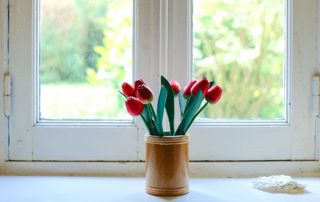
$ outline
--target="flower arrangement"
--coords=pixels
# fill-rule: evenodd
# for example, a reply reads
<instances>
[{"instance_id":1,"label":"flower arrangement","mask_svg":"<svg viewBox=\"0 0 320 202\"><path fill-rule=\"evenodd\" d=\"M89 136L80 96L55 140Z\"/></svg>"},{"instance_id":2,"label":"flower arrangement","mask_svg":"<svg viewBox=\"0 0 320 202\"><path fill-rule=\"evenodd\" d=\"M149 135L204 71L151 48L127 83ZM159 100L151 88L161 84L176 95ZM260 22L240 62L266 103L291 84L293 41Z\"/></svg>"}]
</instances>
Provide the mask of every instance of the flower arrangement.
<instances>
[{"instance_id":1,"label":"flower arrangement","mask_svg":"<svg viewBox=\"0 0 320 202\"><path fill-rule=\"evenodd\" d=\"M212 82L210 82L205 78L198 80L193 80L188 83L183 92L180 91L180 86L178 82L174 80L169 82L165 77L161 76L161 88L157 103L157 108L155 112L152 104L153 96L153 92L142 79L134 81L134 86L126 82L123 82L122 87L122 92L119 92L126 98L125 105L129 115L136 116L140 115L150 135L165 136L185 135L195 119L199 114L208 104L215 104L220 100L222 93L221 87ZM180 122L177 128L175 130L174 121L174 99L178 96L180 111ZM170 128L170 131L164 131L162 121L163 123L164 108L167 114Z\"/></svg>"}]
</instances>

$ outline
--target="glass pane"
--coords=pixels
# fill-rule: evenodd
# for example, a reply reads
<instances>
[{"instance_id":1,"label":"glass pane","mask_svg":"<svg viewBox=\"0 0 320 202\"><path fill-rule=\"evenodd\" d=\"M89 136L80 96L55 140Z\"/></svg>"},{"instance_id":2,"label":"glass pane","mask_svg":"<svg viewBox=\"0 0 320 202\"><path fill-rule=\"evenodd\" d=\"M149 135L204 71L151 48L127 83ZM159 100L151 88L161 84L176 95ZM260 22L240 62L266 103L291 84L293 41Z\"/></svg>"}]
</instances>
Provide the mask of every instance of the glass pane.
<instances>
[{"instance_id":1,"label":"glass pane","mask_svg":"<svg viewBox=\"0 0 320 202\"><path fill-rule=\"evenodd\" d=\"M122 81L132 81L132 38L133 1L127 0L66 0L62 1L50 0L41 0L40 5L40 104L40 119L101 119L116 120L131 119L126 112L124 105L123 98L117 91Z\"/></svg>"},{"instance_id":2,"label":"glass pane","mask_svg":"<svg viewBox=\"0 0 320 202\"><path fill-rule=\"evenodd\" d=\"M194 77L198 79L204 77L210 80L215 80L224 90L223 96L220 102L213 106L209 106L201 115L202 118L210 118L226 120L285 120L285 100L284 77L285 45L285 23L284 0L245 0L241 1L233 0L193 0L193 32L194 36L193 45L193 71Z\"/></svg>"}]
</instances>

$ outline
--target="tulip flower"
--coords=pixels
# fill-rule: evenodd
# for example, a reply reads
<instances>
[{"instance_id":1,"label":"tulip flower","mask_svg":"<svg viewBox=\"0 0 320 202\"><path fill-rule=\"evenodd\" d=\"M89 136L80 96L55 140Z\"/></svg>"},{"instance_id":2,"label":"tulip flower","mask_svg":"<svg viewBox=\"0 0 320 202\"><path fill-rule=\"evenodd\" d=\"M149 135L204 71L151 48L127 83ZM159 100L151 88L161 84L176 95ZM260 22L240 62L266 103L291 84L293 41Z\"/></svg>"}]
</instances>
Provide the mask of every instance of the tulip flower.
<instances>
[{"instance_id":1,"label":"tulip flower","mask_svg":"<svg viewBox=\"0 0 320 202\"><path fill-rule=\"evenodd\" d=\"M172 89L174 93L174 95L177 95L180 91L180 87L179 83L175 80L171 80L173 81L170 81L170 84Z\"/></svg>"},{"instance_id":2,"label":"tulip flower","mask_svg":"<svg viewBox=\"0 0 320 202\"><path fill-rule=\"evenodd\" d=\"M126 82L123 82L122 86L122 90L123 94L127 97L131 96L135 96L135 92L134 87L130 84Z\"/></svg>"},{"instance_id":3,"label":"tulip flower","mask_svg":"<svg viewBox=\"0 0 320 202\"><path fill-rule=\"evenodd\" d=\"M145 83L142 79L138 79L140 80L136 80L134 83L134 88L136 97L137 95L137 91L139 86L143 84L145 84Z\"/></svg>"},{"instance_id":4,"label":"tulip flower","mask_svg":"<svg viewBox=\"0 0 320 202\"><path fill-rule=\"evenodd\" d=\"M205 78L202 79L198 81L192 86L191 90L191 94L194 96L196 96L199 90L201 90L204 96L205 96L210 85L209 81Z\"/></svg>"},{"instance_id":5,"label":"tulip flower","mask_svg":"<svg viewBox=\"0 0 320 202\"><path fill-rule=\"evenodd\" d=\"M139 85L137 90L136 93L137 99L138 97L140 101L144 104L148 104L152 102L153 98L153 93L151 89L145 84L141 84L143 85Z\"/></svg>"},{"instance_id":6,"label":"tulip flower","mask_svg":"<svg viewBox=\"0 0 320 202\"><path fill-rule=\"evenodd\" d=\"M214 104L218 102L220 99L222 94L222 90L220 86L216 85L214 86L212 86L207 92L205 96L205 98L210 104Z\"/></svg>"},{"instance_id":7,"label":"tulip flower","mask_svg":"<svg viewBox=\"0 0 320 202\"><path fill-rule=\"evenodd\" d=\"M143 112L144 108L144 105L143 104L139 99L132 96L128 96L125 102L125 103L127 110L130 115L135 116L139 115Z\"/></svg>"},{"instance_id":8,"label":"tulip flower","mask_svg":"<svg viewBox=\"0 0 320 202\"><path fill-rule=\"evenodd\" d=\"M187 132L196 118L209 103L214 104L220 100L223 92L220 86L214 84L214 82L210 82L205 78L198 80L192 80L187 84L182 93L179 83L175 80L169 82L165 77L161 76L161 88L157 102L157 110L155 111L151 102L153 101L153 92L145 82L141 79L135 81L133 86L126 82L122 82L122 92L118 91L126 98L125 105L128 113L133 116L140 116L148 130L149 134L159 136L174 136L187 134ZM180 118L180 122L175 128L174 122L175 124L175 98L179 98ZM165 110L167 115L170 128L170 131L164 130L163 123L164 114Z\"/></svg>"},{"instance_id":9,"label":"tulip flower","mask_svg":"<svg viewBox=\"0 0 320 202\"><path fill-rule=\"evenodd\" d=\"M197 81L198 80L194 80L190 81L186 87L184 89L183 95L186 99L187 98L191 96L191 89L193 86Z\"/></svg>"}]
</instances>

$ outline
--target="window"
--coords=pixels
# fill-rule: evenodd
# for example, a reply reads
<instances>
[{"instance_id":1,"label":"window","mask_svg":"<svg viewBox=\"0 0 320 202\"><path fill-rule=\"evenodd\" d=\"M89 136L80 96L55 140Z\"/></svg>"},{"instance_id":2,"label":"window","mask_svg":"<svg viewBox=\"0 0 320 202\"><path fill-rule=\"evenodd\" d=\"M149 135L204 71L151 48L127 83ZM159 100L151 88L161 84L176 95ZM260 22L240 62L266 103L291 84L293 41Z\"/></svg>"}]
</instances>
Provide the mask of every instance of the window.
<instances>
[{"instance_id":1,"label":"window","mask_svg":"<svg viewBox=\"0 0 320 202\"><path fill-rule=\"evenodd\" d=\"M156 93L159 89L159 74L178 80L183 87L193 76L197 78L204 76L213 78L226 89L222 102L206 111L191 129L190 160L315 160L315 119L312 114L312 80L316 65L316 3L312 1L304 2L292 0L284 0L260 1L256 0L238 1L177 0L173 1L148 0L122 1L99 0L95 1L69 0L58 3L52 0L30 0L22 1L10 0L10 8L9 67L13 83L12 111L9 122L10 132L9 160L100 161L131 160L144 160L144 136L146 132L141 119L128 117L117 100L116 88L120 88L121 79L129 81L142 77ZM62 42L65 48L57 52L52 47L60 47ZM69 83L62 86L57 81ZM84 9L87 15L80 15ZM97 33L103 33L98 36L91 36ZM116 73L121 77L113 77Z\"/></svg>"},{"instance_id":2,"label":"window","mask_svg":"<svg viewBox=\"0 0 320 202\"><path fill-rule=\"evenodd\" d=\"M133 29L132 25L133 15L133 2L124 0L116 1L103 0L93 1L68 0L58 4L55 0L40 0L38 10L39 16L38 23L39 35L38 39L39 73L37 80L39 83L39 114L38 121L46 120L91 119L122 120L131 120L130 116L126 112L122 97L117 92L119 85L123 80L132 81L132 47Z\"/></svg>"},{"instance_id":3,"label":"window","mask_svg":"<svg viewBox=\"0 0 320 202\"><path fill-rule=\"evenodd\" d=\"M285 83L288 79L286 58L286 54L285 36L287 20L285 18L286 13L285 9L285 1L281 0L261 1L257 0L253 0L241 2L219 0L221 1L213 1L204 0L193 2L193 31L194 35L193 40L193 76L197 78L205 76L211 80L216 79L224 88L224 96L231 99L223 99L217 107L206 108L206 110L203 114L203 118L208 118L223 119L227 121L251 120L260 121L287 121L286 106L286 88Z\"/></svg>"}]
</instances>

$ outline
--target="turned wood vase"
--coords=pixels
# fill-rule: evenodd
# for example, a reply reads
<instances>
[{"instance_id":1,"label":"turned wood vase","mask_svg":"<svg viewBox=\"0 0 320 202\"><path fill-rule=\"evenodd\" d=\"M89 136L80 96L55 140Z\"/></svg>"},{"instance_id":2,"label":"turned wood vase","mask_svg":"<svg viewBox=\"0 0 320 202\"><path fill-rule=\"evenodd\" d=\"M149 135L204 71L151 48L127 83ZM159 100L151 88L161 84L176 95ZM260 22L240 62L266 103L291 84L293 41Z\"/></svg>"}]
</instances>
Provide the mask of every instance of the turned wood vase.
<instances>
[{"instance_id":1,"label":"turned wood vase","mask_svg":"<svg viewBox=\"0 0 320 202\"><path fill-rule=\"evenodd\" d=\"M172 136L166 136L162 137L150 135L145 137L146 147L146 159L145 163L146 181L146 193L159 196L173 196L182 195L188 193L189 189L188 179L189 165L189 153L188 149L189 137L188 135Z\"/></svg>"}]
</instances>

